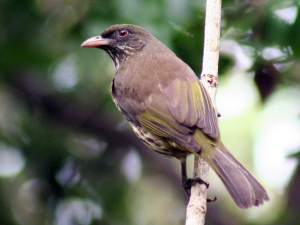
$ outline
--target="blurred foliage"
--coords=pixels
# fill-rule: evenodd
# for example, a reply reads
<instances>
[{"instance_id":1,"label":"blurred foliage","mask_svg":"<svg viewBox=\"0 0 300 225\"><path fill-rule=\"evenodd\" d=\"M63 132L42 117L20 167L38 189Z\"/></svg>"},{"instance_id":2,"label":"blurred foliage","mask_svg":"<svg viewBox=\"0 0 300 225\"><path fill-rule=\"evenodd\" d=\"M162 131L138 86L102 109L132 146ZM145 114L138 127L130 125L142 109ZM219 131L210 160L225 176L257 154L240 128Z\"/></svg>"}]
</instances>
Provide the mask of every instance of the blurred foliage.
<instances>
[{"instance_id":1,"label":"blurred foliage","mask_svg":"<svg viewBox=\"0 0 300 225\"><path fill-rule=\"evenodd\" d=\"M184 224L185 216L185 208L188 198L180 186L179 163L150 151L136 138L112 102L109 89L114 70L112 61L104 52L93 49L81 49L80 44L89 37L98 35L108 26L118 23L130 23L142 26L167 45L200 75L201 68L205 6L205 1L181 0L177 1L139 0L56 0L5 0L0 2L0 186L0 224L15 225L19 224L26 225L54 224L58 225L95 224L173 224ZM249 71L254 73L253 79L261 97L261 104L265 103L279 87L299 87L300 81L300 24L299 1L285 0L223 0L222 39L233 40L241 46L253 49L251 57L253 63ZM299 224L300 197L299 192L299 165L284 196L288 199L277 217L264 215L266 223L275 224ZM207 224L259 224L259 222L245 217L239 209L235 215L227 207L228 203L221 200L208 206ZM236 62L234 49L230 52L220 54L220 77L225 76ZM271 57L266 56L265 49L275 47L281 54ZM282 9L292 9L277 14ZM230 202L230 208L237 210Z\"/></svg>"}]
</instances>

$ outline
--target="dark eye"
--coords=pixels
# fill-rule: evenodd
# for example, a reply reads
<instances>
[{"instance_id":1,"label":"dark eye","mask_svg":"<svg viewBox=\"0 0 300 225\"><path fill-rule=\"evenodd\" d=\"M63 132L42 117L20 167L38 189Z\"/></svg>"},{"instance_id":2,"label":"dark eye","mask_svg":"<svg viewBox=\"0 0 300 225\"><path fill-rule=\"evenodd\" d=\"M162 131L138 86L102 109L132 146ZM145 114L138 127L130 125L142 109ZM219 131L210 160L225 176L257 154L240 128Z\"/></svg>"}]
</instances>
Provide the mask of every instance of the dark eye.
<instances>
[{"instance_id":1,"label":"dark eye","mask_svg":"<svg viewBox=\"0 0 300 225\"><path fill-rule=\"evenodd\" d=\"M126 30L120 30L119 32L119 36L124 37L128 35L128 31Z\"/></svg>"}]
</instances>

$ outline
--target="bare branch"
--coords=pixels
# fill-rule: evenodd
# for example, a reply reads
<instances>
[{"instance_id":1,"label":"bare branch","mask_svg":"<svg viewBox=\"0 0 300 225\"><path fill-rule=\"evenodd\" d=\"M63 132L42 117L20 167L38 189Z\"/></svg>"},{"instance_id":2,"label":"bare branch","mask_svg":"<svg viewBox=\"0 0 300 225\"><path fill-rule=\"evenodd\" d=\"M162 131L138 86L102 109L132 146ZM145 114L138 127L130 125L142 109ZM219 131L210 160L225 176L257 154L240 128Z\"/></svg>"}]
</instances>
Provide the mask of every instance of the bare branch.
<instances>
[{"instance_id":1,"label":"bare branch","mask_svg":"<svg viewBox=\"0 0 300 225\"><path fill-rule=\"evenodd\" d=\"M201 77L201 83L205 86L209 93L213 103L214 103L215 99L217 84L218 74L219 52L220 27L221 23L221 0L206 0L206 13L205 22L203 62ZM191 192L190 200L187 208L186 217L186 225L201 225L205 223L207 193L206 186L198 184L192 187ZM209 165L203 160L195 155L194 166L194 178L200 177L204 181L208 182L209 169Z\"/></svg>"}]
</instances>

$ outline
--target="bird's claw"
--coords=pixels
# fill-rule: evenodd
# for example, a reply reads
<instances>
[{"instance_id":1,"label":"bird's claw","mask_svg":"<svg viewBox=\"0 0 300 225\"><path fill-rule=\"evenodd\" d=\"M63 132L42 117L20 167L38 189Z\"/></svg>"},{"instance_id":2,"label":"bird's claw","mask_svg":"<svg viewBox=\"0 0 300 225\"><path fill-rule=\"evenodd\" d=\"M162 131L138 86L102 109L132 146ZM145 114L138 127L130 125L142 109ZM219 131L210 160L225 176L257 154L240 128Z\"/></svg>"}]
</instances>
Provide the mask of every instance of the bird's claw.
<instances>
[{"instance_id":1,"label":"bird's claw","mask_svg":"<svg viewBox=\"0 0 300 225\"><path fill-rule=\"evenodd\" d=\"M204 184L208 190L209 186L209 184L201 179L202 178L193 178L195 179L191 179L183 180L182 184L187 194L190 196L191 188L193 186L196 184Z\"/></svg>"},{"instance_id":2,"label":"bird's claw","mask_svg":"<svg viewBox=\"0 0 300 225\"><path fill-rule=\"evenodd\" d=\"M209 184L201 179L202 178L195 178L193 179L188 179L184 181L186 182L183 182L183 186L187 194L190 196L191 192L191 187L198 183L199 184L204 184L208 190L209 186ZM213 202L217 201L217 197L215 196L213 199L209 197L207 198L207 202Z\"/></svg>"},{"instance_id":3,"label":"bird's claw","mask_svg":"<svg viewBox=\"0 0 300 225\"><path fill-rule=\"evenodd\" d=\"M210 198L207 198L207 202L213 202L217 201L217 197L215 195L214 199Z\"/></svg>"},{"instance_id":4,"label":"bird's claw","mask_svg":"<svg viewBox=\"0 0 300 225\"><path fill-rule=\"evenodd\" d=\"M208 190L209 186L209 184L200 178L195 178L193 179L188 179L187 181L189 186L191 187L195 185L196 184L204 184Z\"/></svg>"}]
</instances>

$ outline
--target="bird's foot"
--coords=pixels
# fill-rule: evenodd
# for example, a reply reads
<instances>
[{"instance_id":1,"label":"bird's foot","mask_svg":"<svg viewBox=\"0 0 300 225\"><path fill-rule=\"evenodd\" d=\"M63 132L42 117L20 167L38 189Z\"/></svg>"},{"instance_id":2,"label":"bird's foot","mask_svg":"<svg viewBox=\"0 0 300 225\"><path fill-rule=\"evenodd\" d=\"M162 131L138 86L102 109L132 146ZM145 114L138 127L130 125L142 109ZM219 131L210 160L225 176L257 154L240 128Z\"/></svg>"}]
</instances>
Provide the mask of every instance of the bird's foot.
<instances>
[{"instance_id":1,"label":"bird's foot","mask_svg":"<svg viewBox=\"0 0 300 225\"><path fill-rule=\"evenodd\" d=\"M188 195L190 196L191 188L193 186L196 184L204 184L208 190L209 186L209 184L201 179L202 178L195 178L193 179L183 179L182 181L182 185Z\"/></svg>"},{"instance_id":2,"label":"bird's foot","mask_svg":"<svg viewBox=\"0 0 300 225\"><path fill-rule=\"evenodd\" d=\"M200 178L195 178L193 179L189 179L187 180L188 184L190 187L190 188L196 184L204 184L208 190L209 186L209 184Z\"/></svg>"},{"instance_id":3,"label":"bird's foot","mask_svg":"<svg viewBox=\"0 0 300 225\"><path fill-rule=\"evenodd\" d=\"M190 196L191 192L191 187L195 185L196 184L204 184L208 190L209 186L209 184L201 179L202 178L196 178L194 179L190 179L184 180L183 179L182 184L187 194ZM212 198L214 199L210 198L207 198L207 202L213 202L217 201L217 197Z\"/></svg>"}]
</instances>

